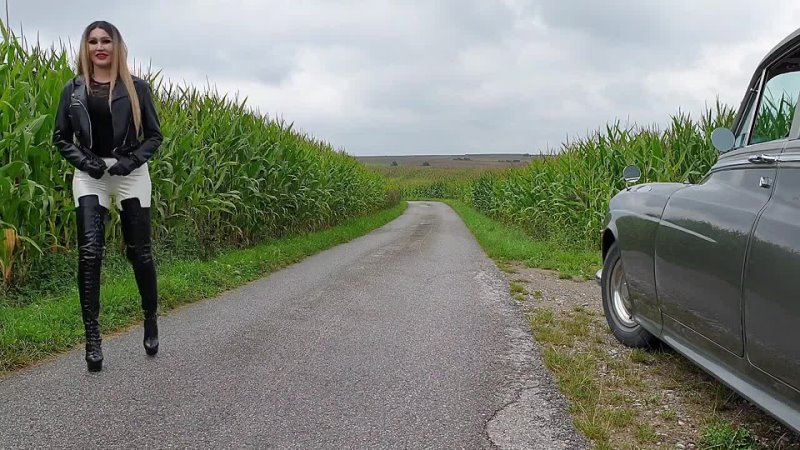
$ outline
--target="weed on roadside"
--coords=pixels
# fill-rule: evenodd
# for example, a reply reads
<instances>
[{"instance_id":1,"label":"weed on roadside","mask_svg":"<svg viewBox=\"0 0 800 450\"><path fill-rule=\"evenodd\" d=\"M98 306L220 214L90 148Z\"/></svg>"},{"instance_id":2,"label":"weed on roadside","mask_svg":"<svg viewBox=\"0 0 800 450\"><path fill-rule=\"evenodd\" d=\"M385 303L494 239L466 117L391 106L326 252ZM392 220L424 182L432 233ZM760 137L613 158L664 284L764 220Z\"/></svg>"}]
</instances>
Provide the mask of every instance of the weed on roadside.
<instances>
[{"instance_id":1,"label":"weed on roadside","mask_svg":"<svg viewBox=\"0 0 800 450\"><path fill-rule=\"evenodd\" d=\"M718 449L729 450L761 450L763 447L758 444L752 436L750 431L743 427L737 427L727 422L720 421L709 425L703 431L700 446L700 450L714 450Z\"/></svg>"},{"instance_id":2,"label":"weed on roadside","mask_svg":"<svg viewBox=\"0 0 800 450\"><path fill-rule=\"evenodd\" d=\"M782 436L786 429L680 355L667 348L654 350L630 349L618 343L608 329L599 301L586 303L583 291L592 292L597 287L558 279L557 275L517 266L516 282L527 291L539 292L540 299L531 294L522 304L527 312L533 336L540 347L545 364L554 374L558 387L568 399L576 428L589 438L597 449L787 450L800 448L800 438L794 435ZM519 281L527 276L529 281L527 285ZM536 281L531 283L532 274L536 274Z\"/></svg>"}]
</instances>

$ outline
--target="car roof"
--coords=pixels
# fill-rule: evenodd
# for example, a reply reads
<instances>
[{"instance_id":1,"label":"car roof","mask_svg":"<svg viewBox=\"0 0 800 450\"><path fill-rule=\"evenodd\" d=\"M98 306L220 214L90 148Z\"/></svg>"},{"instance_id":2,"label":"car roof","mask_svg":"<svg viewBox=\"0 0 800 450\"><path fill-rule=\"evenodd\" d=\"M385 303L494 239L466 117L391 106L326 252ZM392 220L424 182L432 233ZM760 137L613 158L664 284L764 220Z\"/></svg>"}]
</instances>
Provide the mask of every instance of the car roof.
<instances>
[{"instance_id":1,"label":"car roof","mask_svg":"<svg viewBox=\"0 0 800 450\"><path fill-rule=\"evenodd\" d=\"M769 63L769 61L776 56L776 53L781 53L787 49L788 47L792 47L800 41L800 28L799 28L786 37L779 43L769 51L766 55L761 61L758 66L759 71L763 69L764 65Z\"/></svg>"},{"instance_id":2,"label":"car roof","mask_svg":"<svg viewBox=\"0 0 800 450\"><path fill-rule=\"evenodd\" d=\"M769 51L760 62L754 72L750 81L747 86L747 89L734 118L732 129L735 133L744 118L745 109L747 105L748 99L754 95L754 88L758 82L764 69L778 58L787 50L796 46L800 41L800 28L787 36Z\"/></svg>"}]
</instances>

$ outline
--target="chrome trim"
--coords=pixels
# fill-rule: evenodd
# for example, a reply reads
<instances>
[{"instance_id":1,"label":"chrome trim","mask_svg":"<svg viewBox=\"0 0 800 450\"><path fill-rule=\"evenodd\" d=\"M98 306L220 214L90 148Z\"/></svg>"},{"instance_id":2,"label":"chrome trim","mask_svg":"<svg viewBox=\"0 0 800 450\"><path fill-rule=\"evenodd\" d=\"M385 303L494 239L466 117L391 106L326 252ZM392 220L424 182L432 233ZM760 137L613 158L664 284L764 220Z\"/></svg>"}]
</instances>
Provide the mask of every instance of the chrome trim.
<instances>
[{"instance_id":1,"label":"chrome trim","mask_svg":"<svg viewBox=\"0 0 800 450\"><path fill-rule=\"evenodd\" d=\"M631 328L635 327L636 323L631 312L632 306L630 299L622 261L618 259L612 270L609 281L611 289L611 305L613 312L617 319L624 327Z\"/></svg>"},{"instance_id":2,"label":"chrome trim","mask_svg":"<svg viewBox=\"0 0 800 450\"><path fill-rule=\"evenodd\" d=\"M711 243L716 244L717 241L709 237L694 231L662 219L660 223L662 225L690 235L704 240Z\"/></svg>"},{"instance_id":3,"label":"chrome trim","mask_svg":"<svg viewBox=\"0 0 800 450\"><path fill-rule=\"evenodd\" d=\"M793 152L797 149L791 149L792 153L789 153L781 155L778 159L779 162L786 163L793 163L800 162L800 154L794 153Z\"/></svg>"},{"instance_id":4,"label":"chrome trim","mask_svg":"<svg viewBox=\"0 0 800 450\"><path fill-rule=\"evenodd\" d=\"M755 106L752 116L749 117L749 123L742 124L747 126L748 131L747 138L747 142L742 146L746 147L752 145L752 134L756 123L756 119L759 114L763 98L763 88L766 81L767 71L767 67L763 68L759 81L757 90L755 93L755 100L754 98ZM743 119L748 120L748 116Z\"/></svg>"},{"instance_id":5,"label":"chrome trim","mask_svg":"<svg viewBox=\"0 0 800 450\"><path fill-rule=\"evenodd\" d=\"M779 158L775 155L764 154L754 155L756 154L748 156L748 161L755 164L771 164L775 163Z\"/></svg>"}]
</instances>

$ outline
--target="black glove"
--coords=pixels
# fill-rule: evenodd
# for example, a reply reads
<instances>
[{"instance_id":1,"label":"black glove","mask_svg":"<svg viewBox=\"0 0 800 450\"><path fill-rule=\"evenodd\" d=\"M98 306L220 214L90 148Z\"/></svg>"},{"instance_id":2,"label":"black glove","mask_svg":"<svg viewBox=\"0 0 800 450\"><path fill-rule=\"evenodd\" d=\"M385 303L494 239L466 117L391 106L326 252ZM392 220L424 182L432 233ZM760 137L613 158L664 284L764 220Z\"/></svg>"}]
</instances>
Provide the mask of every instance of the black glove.
<instances>
[{"instance_id":1,"label":"black glove","mask_svg":"<svg viewBox=\"0 0 800 450\"><path fill-rule=\"evenodd\" d=\"M91 158L86 158L82 165L81 170L89 174L92 178L97 179L101 179L107 167L103 160Z\"/></svg>"},{"instance_id":2,"label":"black glove","mask_svg":"<svg viewBox=\"0 0 800 450\"><path fill-rule=\"evenodd\" d=\"M138 161L132 157L122 156L118 160L109 170L109 174L114 175L126 176L139 166Z\"/></svg>"}]
</instances>

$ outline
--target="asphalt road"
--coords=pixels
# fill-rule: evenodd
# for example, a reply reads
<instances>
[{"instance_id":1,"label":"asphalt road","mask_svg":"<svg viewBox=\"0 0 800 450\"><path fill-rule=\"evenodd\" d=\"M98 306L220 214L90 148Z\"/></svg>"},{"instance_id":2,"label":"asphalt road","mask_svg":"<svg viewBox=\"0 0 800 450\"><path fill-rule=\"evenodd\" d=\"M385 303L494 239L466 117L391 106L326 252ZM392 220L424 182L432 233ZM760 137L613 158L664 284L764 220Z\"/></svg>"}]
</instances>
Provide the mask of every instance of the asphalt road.
<instances>
[{"instance_id":1,"label":"asphalt road","mask_svg":"<svg viewBox=\"0 0 800 450\"><path fill-rule=\"evenodd\" d=\"M575 433L549 376L544 369L521 312L509 297L506 279L481 250L456 213L442 203L412 202L404 215L373 233L320 254L221 296L174 310L160 319L161 349L156 359L144 356L140 328L104 339L105 368L99 373L87 373L80 348L0 380L0 448L91 448L464 449L502 448L531 449L584 448L584 440Z\"/></svg>"}]
</instances>

